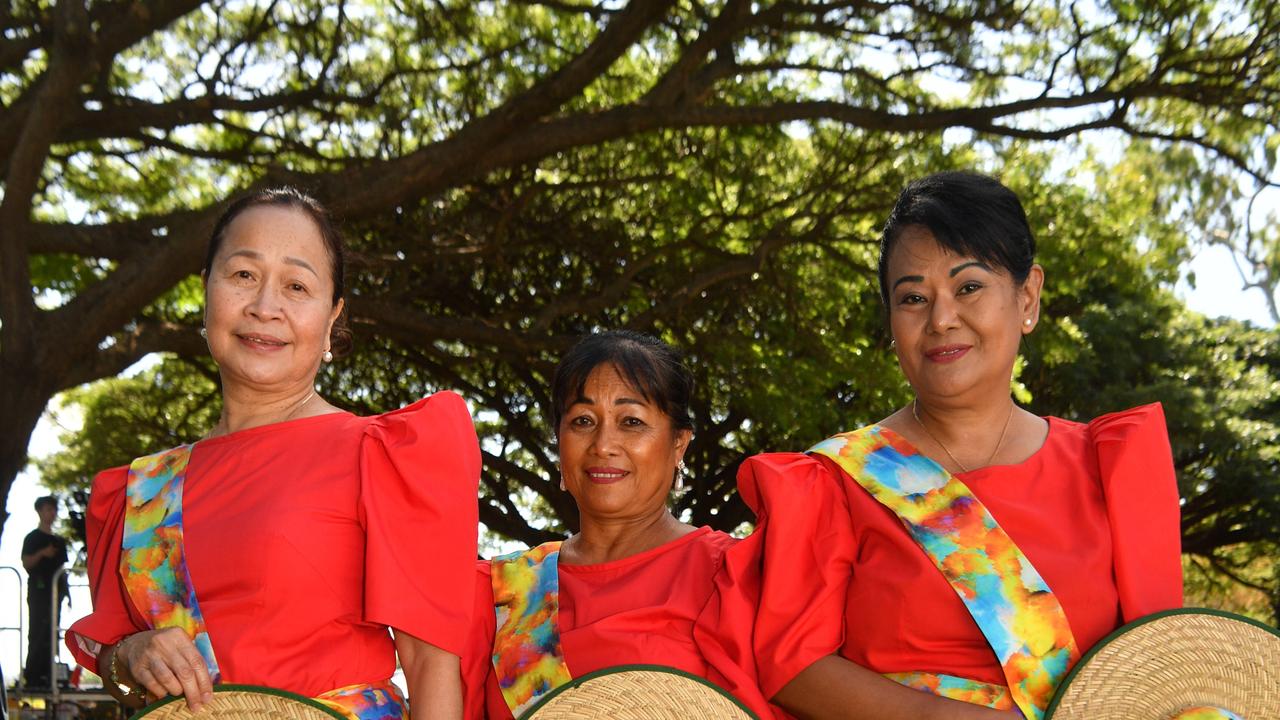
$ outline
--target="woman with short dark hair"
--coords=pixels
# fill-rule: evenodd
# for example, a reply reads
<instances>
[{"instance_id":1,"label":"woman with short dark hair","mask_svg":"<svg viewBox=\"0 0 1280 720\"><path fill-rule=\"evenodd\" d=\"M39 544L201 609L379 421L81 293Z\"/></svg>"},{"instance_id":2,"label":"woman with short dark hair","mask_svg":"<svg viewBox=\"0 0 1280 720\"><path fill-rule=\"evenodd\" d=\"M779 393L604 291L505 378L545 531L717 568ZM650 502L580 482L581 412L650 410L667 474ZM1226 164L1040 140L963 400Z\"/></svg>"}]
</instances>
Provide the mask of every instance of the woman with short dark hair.
<instances>
[{"instance_id":1,"label":"woman with short dark hair","mask_svg":"<svg viewBox=\"0 0 1280 720\"><path fill-rule=\"evenodd\" d=\"M1039 719L1063 675L1088 649L1124 621L1181 604L1178 496L1162 411L1158 403L1115 413L1085 424L1031 414L1013 402L1009 385L1022 338L1038 325L1044 271L1034 263L1035 242L1017 197L993 178L967 173L943 173L911 183L900 195L883 232L879 268L880 287L899 364L916 397L877 424L829 438L804 454L768 454L749 459L739 471L739 488L760 517L766 550L792 562L766 564L755 638L762 688L776 703L802 718L950 718L1022 715ZM812 545L822 553L794 551Z\"/></svg>"},{"instance_id":2,"label":"woman with short dark hair","mask_svg":"<svg viewBox=\"0 0 1280 720\"><path fill-rule=\"evenodd\" d=\"M718 569L737 541L725 533L683 524L668 509L668 495L684 485L684 455L694 431L689 409L694 381L675 349L652 337L629 331L607 331L587 336L563 357L554 375L551 404L560 458L561 487L573 497L579 510L580 530L569 538L482 562L478 566L475 609L476 627L463 662L468 718L510 719L521 714L557 688L590 672L621 665L652 664L672 667L716 682L758 713L769 712L751 677L715 647L698 642L697 633L739 632L738 647L749 647L749 625L722 628L712 603ZM710 652L723 674L711 669Z\"/></svg>"},{"instance_id":3,"label":"woman with short dark hair","mask_svg":"<svg viewBox=\"0 0 1280 720\"><path fill-rule=\"evenodd\" d=\"M317 370L350 346L343 324L343 240L321 204L294 189L258 191L231 204L215 226L201 277L205 288L204 336L219 370L223 403L220 420L205 438L103 472L95 479L86 520L94 611L71 627L66 641L79 662L103 677L108 690L131 707L165 695L183 696L194 711L212 701L212 685L220 681L269 686L308 696L354 720L407 718L404 698L390 681L399 652L418 720L461 716L459 661L471 608L471 576L476 550L479 448L466 404L454 393L440 392L397 411L361 418L331 406L314 388Z\"/></svg>"}]
</instances>

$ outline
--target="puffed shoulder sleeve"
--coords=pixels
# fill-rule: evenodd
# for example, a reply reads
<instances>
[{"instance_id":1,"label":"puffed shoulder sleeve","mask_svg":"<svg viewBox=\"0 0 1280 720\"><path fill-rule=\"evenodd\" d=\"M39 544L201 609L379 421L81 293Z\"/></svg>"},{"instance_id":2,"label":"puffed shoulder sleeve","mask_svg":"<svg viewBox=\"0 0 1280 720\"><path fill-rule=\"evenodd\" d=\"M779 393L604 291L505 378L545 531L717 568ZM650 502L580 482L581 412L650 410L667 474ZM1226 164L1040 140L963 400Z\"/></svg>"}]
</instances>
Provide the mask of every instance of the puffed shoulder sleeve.
<instances>
[{"instance_id":1,"label":"puffed shoulder sleeve","mask_svg":"<svg viewBox=\"0 0 1280 720\"><path fill-rule=\"evenodd\" d=\"M1162 407L1156 403L1102 416L1087 426L1096 451L1113 542L1115 576L1124 621L1128 622L1144 615L1182 605L1183 595L1180 543L1180 504L1175 472Z\"/></svg>"},{"instance_id":2,"label":"puffed shoulder sleeve","mask_svg":"<svg viewBox=\"0 0 1280 720\"><path fill-rule=\"evenodd\" d=\"M360 515L366 535L364 597L364 620L393 627L460 657L465 646L471 618L478 529L477 493L480 469L479 446L467 406L461 397L451 392L441 392L373 420L366 429L360 447Z\"/></svg>"},{"instance_id":3,"label":"puffed shoulder sleeve","mask_svg":"<svg viewBox=\"0 0 1280 720\"><path fill-rule=\"evenodd\" d=\"M99 473L93 482L86 516L87 566L93 610L70 626L65 637L67 646L79 664L98 674L97 658L102 647L119 642L124 636L147 629L143 619L138 616L124 590L119 572L125 505L125 490L128 468L120 467Z\"/></svg>"},{"instance_id":4,"label":"puffed shoulder sleeve","mask_svg":"<svg viewBox=\"0 0 1280 720\"><path fill-rule=\"evenodd\" d=\"M758 566L759 592L753 643L761 689L769 699L817 659L836 653L844 641L845 603L856 549L848 505L838 470L813 457L795 452L758 455L743 462L737 477L739 493L758 517L755 532L726 555L726 571L739 577L743 588L750 588L752 568L739 567L747 558Z\"/></svg>"}]
</instances>

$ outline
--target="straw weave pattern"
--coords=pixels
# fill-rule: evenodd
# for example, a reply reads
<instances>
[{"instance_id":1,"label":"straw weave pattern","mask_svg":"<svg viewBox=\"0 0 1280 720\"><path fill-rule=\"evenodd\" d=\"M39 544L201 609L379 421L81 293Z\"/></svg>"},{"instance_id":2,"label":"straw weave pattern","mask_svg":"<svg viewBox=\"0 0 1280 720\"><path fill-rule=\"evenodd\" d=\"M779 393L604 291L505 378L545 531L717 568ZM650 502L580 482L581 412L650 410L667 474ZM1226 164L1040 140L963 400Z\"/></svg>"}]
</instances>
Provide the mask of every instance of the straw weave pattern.
<instances>
[{"instance_id":1,"label":"straw weave pattern","mask_svg":"<svg viewBox=\"0 0 1280 720\"><path fill-rule=\"evenodd\" d=\"M1228 618L1206 614L1184 614L1159 618L1126 632L1119 640L1100 648L1065 689L1051 720L1165 720L1186 707L1204 705L1222 707L1248 720L1280 719L1280 639L1253 625Z\"/></svg>"},{"instance_id":2,"label":"straw weave pattern","mask_svg":"<svg viewBox=\"0 0 1280 720\"><path fill-rule=\"evenodd\" d=\"M333 720L334 716L322 710L288 698L264 693L229 691L214 692L212 701L206 704L200 714L191 713L184 701L173 702L145 710L145 720Z\"/></svg>"},{"instance_id":3,"label":"straw weave pattern","mask_svg":"<svg viewBox=\"0 0 1280 720\"><path fill-rule=\"evenodd\" d=\"M746 720L750 717L729 699L695 681L668 673L635 670L591 679L562 692L522 720Z\"/></svg>"}]
</instances>

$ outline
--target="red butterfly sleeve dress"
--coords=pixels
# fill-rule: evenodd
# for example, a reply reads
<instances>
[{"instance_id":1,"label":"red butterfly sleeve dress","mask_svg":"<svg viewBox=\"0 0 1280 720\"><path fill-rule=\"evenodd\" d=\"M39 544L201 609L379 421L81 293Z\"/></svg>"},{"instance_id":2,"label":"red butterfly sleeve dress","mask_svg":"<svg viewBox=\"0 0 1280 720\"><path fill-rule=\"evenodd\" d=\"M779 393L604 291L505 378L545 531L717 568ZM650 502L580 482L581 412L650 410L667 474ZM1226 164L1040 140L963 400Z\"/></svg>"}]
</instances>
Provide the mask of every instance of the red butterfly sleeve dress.
<instances>
[{"instance_id":1,"label":"red butterfly sleeve dress","mask_svg":"<svg viewBox=\"0 0 1280 720\"><path fill-rule=\"evenodd\" d=\"M749 647L750 624L723 624L712 602L719 570L739 541L724 533L703 527L661 546L629 557L597 565L558 565L559 601L558 629L565 663L573 677L620 665L649 664L671 667L707 679L729 691L755 713L770 717L767 703L759 693L753 678L727 658L708 658L707 652L718 652L721 645L703 646L694 637L701 634L741 634L732 644ZM489 561L477 563L475 574L475 628L462 659L467 720L510 720L513 716L501 692L492 659L496 620ZM723 675L713 668L728 668Z\"/></svg>"},{"instance_id":2,"label":"red butterfly sleeve dress","mask_svg":"<svg viewBox=\"0 0 1280 720\"><path fill-rule=\"evenodd\" d=\"M762 689L769 698L816 660L834 653L879 673L928 672L1005 685L1000 663L956 592L907 532L899 518L826 457L780 452L752 457L739 470L739 490L759 517L757 559L763 572L754 644ZM993 466L958 475L1035 566L1061 604L1082 654L1121 623L1182 604L1178 492L1161 407L1151 405L1105 416L1086 425L1050 417L1048 437L1039 452L1018 465Z\"/></svg>"},{"instance_id":3,"label":"red butterfly sleeve dress","mask_svg":"<svg viewBox=\"0 0 1280 720\"><path fill-rule=\"evenodd\" d=\"M388 626L461 656L469 627L477 540L477 488L480 466L478 443L465 402L455 393L441 392L394 412L367 418L339 412L262 426L198 442L192 450L183 492L183 539L188 567L224 682L266 685L312 697L347 685L384 681L396 670L395 650ZM99 649L150 627L123 589L119 573L128 467L106 470L95 479L87 517L89 572L94 611L71 626L66 642L79 663L96 672Z\"/></svg>"}]
</instances>

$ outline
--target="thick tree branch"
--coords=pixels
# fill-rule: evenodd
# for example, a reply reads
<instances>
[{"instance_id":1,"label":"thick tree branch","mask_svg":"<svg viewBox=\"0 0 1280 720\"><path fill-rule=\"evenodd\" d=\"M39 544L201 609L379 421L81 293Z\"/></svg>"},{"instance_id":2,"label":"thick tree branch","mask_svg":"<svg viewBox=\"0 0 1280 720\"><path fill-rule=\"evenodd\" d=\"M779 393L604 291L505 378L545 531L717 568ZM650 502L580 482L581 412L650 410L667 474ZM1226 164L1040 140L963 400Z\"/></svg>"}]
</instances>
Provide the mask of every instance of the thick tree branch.
<instances>
[{"instance_id":1,"label":"thick tree branch","mask_svg":"<svg viewBox=\"0 0 1280 720\"><path fill-rule=\"evenodd\" d=\"M169 352L186 357L198 357L207 355L208 347L195 326L152 320L141 320L130 329L113 336L113 343L107 348L93 353L91 357L75 364L71 373L63 378L63 390L106 377L117 375L150 353Z\"/></svg>"}]
</instances>

